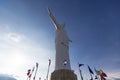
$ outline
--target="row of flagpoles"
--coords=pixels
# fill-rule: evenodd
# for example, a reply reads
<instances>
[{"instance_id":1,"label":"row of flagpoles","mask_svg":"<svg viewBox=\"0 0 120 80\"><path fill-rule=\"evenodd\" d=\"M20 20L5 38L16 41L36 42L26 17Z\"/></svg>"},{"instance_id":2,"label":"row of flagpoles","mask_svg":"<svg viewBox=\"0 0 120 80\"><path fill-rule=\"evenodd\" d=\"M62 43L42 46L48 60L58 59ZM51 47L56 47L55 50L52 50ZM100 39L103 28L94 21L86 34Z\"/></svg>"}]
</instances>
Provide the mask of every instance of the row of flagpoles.
<instances>
[{"instance_id":1,"label":"row of flagpoles","mask_svg":"<svg viewBox=\"0 0 120 80\"><path fill-rule=\"evenodd\" d=\"M99 80L106 80L106 76L107 77L106 73L103 73L105 72L101 69L97 70L98 69L94 68L95 74L94 73L92 69L91 69L89 65L87 65L91 78L90 80L96 79ZM30 70L32 69L28 69L27 74L27 79L25 80L31 80L31 78L32 78L33 75L33 79L32 80L37 80L36 79L36 76L38 69L39 64L36 62L36 66L32 68L34 69ZM78 62L79 71L81 79L82 80L84 80L82 73L81 67L85 65L83 64L79 64ZM51 63L51 59L49 59L48 68L46 78L45 80L48 80L49 71ZM41 80L41 77L39 77L39 80ZM93 74L95 77L96 78L93 78ZM68 63L64 64L64 65L68 65L66 64ZM33 74L34 72L34 76Z\"/></svg>"},{"instance_id":2,"label":"row of flagpoles","mask_svg":"<svg viewBox=\"0 0 120 80\"><path fill-rule=\"evenodd\" d=\"M32 80L37 80L36 79L36 76L38 69L39 64L36 62L36 66L32 68L34 69L30 70L32 69L28 69L27 74L27 79L25 80L31 80L31 78L32 78L33 75L33 79ZM48 80L49 71L51 63L51 59L49 59L48 68L46 78L45 80ZM41 77L39 77L39 80L41 80ZM32 74L34 73L34 75ZM34 71L35 71L36 72L34 72Z\"/></svg>"},{"instance_id":3,"label":"row of flagpoles","mask_svg":"<svg viewBox=\"0 0 120 80\"><path fill-rule=\"evenodd\" d=\"M94 73L92 69L91 69L89 65L87 65L91 78L90 80L96 79L97 80L106 80L107 75L106 74L102 69L96 70L98 69L94 68L95 74ZM81 67L85 65L83 64L78 64L79 68L79 69L81 80L84 80L82 74L82 72ZM96 78L93 78L93 74L95 77Z\"/></svg>"}]
</instances>

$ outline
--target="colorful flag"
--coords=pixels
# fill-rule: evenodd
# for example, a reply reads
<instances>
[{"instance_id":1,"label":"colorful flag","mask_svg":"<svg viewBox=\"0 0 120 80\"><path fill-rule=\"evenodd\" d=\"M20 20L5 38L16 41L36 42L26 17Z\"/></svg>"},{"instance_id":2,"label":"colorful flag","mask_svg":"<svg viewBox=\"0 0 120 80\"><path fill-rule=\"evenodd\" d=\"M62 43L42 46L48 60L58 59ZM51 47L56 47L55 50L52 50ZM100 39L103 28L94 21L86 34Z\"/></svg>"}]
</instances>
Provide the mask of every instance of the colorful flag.
<instances>
[{"instance_id":1,"label":"colorful flag","mask_svg":"<svg viewBox=\"0 0 120 80\"><path fill-rule=\"evenodd\" d=\"M28 77L30 78L31 69L28 69L27 74Z\"/></svg>"},{"instance_id":2,"label":"colorful flag","mask_svg":"<svg viewBox=\"0 0 120 80\"><path fill-rule=\"evenodd\" d=\"M92 74L94 74L90 67L88 65L89 72Z\"/></svg>"},{"instance_id":3,"label":"colorful flag","mask_svg":"<svg viewBox=\"0 0 120 80\"><path fill-rule=\"evenodd\" d=\"M78 66L80 67L84 65L85 64L79 64Z\"/></svg>"},{"instance_id":4,"label":"colorful flag","mask_svg":"<svg viewBox=\"0 0 120 80\"><path fill-rule=\"evenodd\" d=\"M31 78L32 74L33 73L29 74L29 78Z\"/></svg>"},{"instance_id":5,"label":"colorful flag","mask_svg":"<svg viewBox=\"0 0 120 80\"><path fill-rule=\"evenodd\" d=\"M51 64L51 59L49 59L49 63L48 66L52 65Z\"/></svg>"},{"instance_id":6,"label":"colorful flag","mask_svg":"<svg viewBox=\"0 0 120 80\"><path fill-rule=\"evenodd\" d=\"M99 71L101 80L106 80L105 77L107 77L106 73L104 73L104 72L101 68Z\"/></svg>"},{"instance_id":7,"label":"colorful flag","mask_svg":"<svg viewBox=\"0 0 120 80\"><path fill-rule=\"evenodd\" d=\"M102 74L103 72L103 70L101 69L99 69L99 73Z\"/></svg>"},{"instance_id":8,"label":"colorful flag","mask_svg":"<svg viewBox=\"0 0 120 80\"><path fill-rule=\"evenodd\" d=\"M105 76L106 77L108 76L104 73L100 74L100 76L101 80L106 80Z\"/></svg>"},{"instance_id":9,"label":"colorful flag","mask_svg":"<svg viewBox=\"0 0 120 80\"><path fill-rule=\"evenodd\" d=\"M106 73L103 73L105 72L101 69L100 68L99 73L102 74L106 77L107 77Z\"/></svg>"}]
</instances>

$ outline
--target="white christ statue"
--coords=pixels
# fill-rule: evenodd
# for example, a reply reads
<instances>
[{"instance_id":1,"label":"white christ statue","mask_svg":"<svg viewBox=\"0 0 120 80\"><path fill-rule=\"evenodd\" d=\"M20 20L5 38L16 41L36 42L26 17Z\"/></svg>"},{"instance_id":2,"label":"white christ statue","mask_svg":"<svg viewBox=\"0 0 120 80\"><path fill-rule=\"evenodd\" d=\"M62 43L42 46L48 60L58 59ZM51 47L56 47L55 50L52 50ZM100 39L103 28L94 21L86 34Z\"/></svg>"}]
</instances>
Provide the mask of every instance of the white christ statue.
<instances>
[{"instance_id":1,"label":"white christ statue","mask_svg":"<svg viewBox=\"0 0 120 80\"><path fill-rule=\"evenodd\" d=\"M65 29L65 24L62 24L62 25L57 22L55 18L51 12L49 8L48 7L48 11L50 18L52 21L56 29L55 44L56 53L55 60L55 70L66 69L71 70L70 62L69 57L69 42L71 41L67 35L67 33Z\"/></svg>"}]
</instances>

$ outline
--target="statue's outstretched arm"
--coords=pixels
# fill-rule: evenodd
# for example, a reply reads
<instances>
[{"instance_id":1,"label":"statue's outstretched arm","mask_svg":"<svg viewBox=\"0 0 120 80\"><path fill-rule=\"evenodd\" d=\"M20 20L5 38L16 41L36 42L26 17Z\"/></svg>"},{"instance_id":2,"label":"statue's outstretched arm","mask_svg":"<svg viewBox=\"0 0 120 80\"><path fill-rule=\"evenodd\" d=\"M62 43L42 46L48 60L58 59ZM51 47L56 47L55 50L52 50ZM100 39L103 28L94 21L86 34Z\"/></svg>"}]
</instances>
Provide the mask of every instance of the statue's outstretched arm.
<instances>
[{"instance_id":1,"label":"statue's outstretched arm","mask_svg":"<svg viewBox=\"0 0 120 80\"><path fill-rule=\"evenodd\" d=\"M49 16L50 16L50 18L55 26L56 29L59 29L59 25L52 13L51 14L50 8L47 8Z\"/></svg>"}]
</instances>

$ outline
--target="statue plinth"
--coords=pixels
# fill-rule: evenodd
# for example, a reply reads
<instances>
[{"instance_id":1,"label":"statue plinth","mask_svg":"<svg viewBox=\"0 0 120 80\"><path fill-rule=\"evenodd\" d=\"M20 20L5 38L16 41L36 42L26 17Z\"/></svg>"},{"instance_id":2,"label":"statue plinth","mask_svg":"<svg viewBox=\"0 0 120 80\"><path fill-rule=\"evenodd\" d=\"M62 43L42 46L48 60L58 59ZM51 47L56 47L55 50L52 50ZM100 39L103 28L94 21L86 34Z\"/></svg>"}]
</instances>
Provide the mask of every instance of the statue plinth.
<instances>
[{"instance_id":1,"label":"statue plinth","mask_svg":"<svg viewBox=\"0 0 120 80\"><path fill-rule=\"evenodd\" d=\"M49 80L77 80L77 76L76 75L73 71L65 69L60 69L62 70L55 70L51 75L51 79Z\"/></svg>"}]
</instances>

